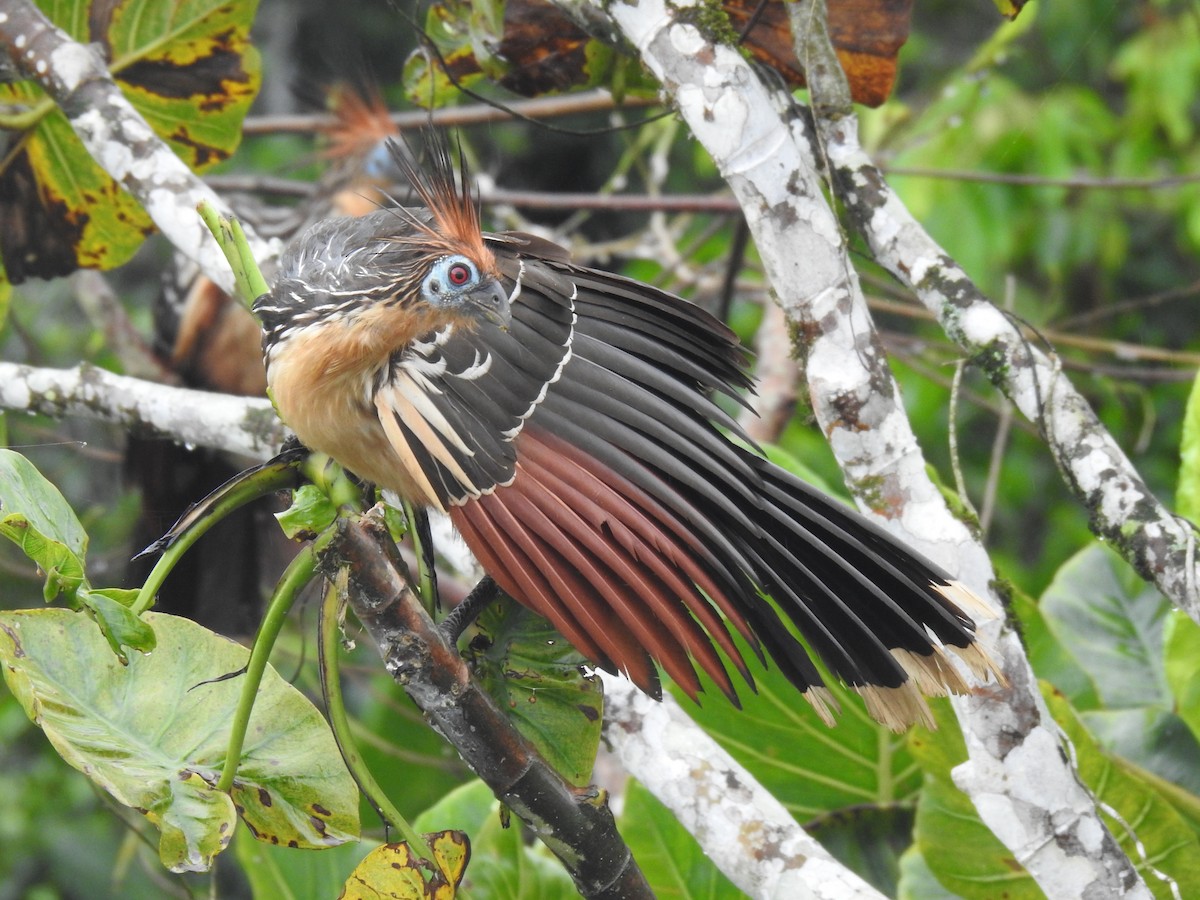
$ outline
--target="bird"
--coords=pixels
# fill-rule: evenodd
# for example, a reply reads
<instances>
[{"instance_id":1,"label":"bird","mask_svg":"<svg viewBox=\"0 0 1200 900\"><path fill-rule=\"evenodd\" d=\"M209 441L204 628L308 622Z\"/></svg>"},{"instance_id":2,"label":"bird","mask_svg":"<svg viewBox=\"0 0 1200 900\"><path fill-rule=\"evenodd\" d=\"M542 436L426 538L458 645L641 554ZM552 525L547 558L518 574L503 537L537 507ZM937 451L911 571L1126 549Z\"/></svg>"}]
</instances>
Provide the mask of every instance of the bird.
<instances>
[{"instance_id":1,"label":"bird","mask_svg":"<svg viewBox=\"0 0 1200 900\"><path fill-rule=\"evenodd\" d=\"M432 135L422 163L407 145L392 144L395 159L421 205L384 207L364 216L320 221L284 250L273 287L255 301L270 394L280 416L305 446L333 457L354 475L421 508L445 512L487 573L504 592L545 618L597 669L623 674L648 695L661 699L660 667L693 701L705 690L699 670L734 704L740 703L731 669L753 690L749 655L770 659L830 726L839 706L814 658L862 698L871 717L896 731L933 722L925 697L973 690L954 657L979 681L1004 678L976 634L974 616L991 615L986 604L958 581L871 521L767 460L720 403L752 389L748 353L726 325L691 302L637 280L573 263L568 251L545 238L520 232L485 233L465 160L456 163L448 140Z\"/></svg>"}]
</instances>

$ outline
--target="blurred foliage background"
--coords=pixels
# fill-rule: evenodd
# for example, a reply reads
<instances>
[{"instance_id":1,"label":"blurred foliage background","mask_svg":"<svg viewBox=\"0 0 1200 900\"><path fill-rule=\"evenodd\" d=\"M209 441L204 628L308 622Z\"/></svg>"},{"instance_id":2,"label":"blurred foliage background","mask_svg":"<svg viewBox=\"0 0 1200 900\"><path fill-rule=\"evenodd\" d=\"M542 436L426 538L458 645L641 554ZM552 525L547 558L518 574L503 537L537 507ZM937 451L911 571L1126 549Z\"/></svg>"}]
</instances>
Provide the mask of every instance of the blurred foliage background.
<instances>
[{"instance_id":1,"label":"blurred foliage background","mask_svg":"<svg viewBox=\"0 0 1200 900\"><path fill-rule=\"evenodd\" d=\"M918 219L988 295L1042 335L1156 493L1169 501L1175 489L1184 408L1200 359L1200 12L1191 0L1036 2L1007 24L988 2L918 0L895 94L881 109L861 110L864 141ZM1042 441L970 366L957 393L951 391L957 352L910 298L860 254L863 275L917 434L942 483L953 491L957 470L983 522L998 573L1020 596L1040 598L1073 557L1091 546L1086 513L1070 497ZM103 798L53 756L6 691L0 694L0 899L185 895L211 889L204 878L168 879L140 860L138 830L119 829ZM468 127L460 132L475 169L500 188L525 191L706 194L721 190L721 180L703 152L672 117L632 130L571 134L647 117L636 110L558 118L555 131L521 121ZM319 110L322 87L341 79L378 86L394 110L408 105L402 70L423 12L404 4L262 0L253 37L264 58L264 85L252 116ZM736 235L732 216L629 211L522 211L503 205L484 212L497 227L539 225L573 247L577 257L657 283L716 309ZM92 536L93 581L122 582L140 502L123 468L124 434L83 421L54 422L9 414L7 442L29 456L75 506ZM376 763L405 814L417 814L465 778L461 765L364 657L353 700ZM24 283L13 290L0 337L3 359L68 367L83 359L114 370L121 366L99 330L82 326L72 280ZM214 173L314 179L322 168L311 134L254 134ZM170 248L154 237L131 263L108 275L120 302L144 335ZM752 347L767 297L752 247L738 276L728 320ZM777 442L831 484L840 483L831 455L801 405ZM40 580L14 548L0 545L0 604L8 608L41 604ZM310 689L311 632L302 614L276 667ZM1105 706L1100 676L1071 665L1054 668L1078 709ZM250 880L227 863L217 871L217 896L249 896ZM1169 781L1197 746L1184 728L1176 754L1159 768ZM917 782L912 769L892 799L911 815ZM264 849L238 843L238 857L262 878ZM628 801L651 817L653 800L638 794ZM1138 754L1111 725L1109 743ZM1163 641L1161 622L1134 637ZM1072 564L1095 575L1095 557ZM255 896L279 895L255 880ZM957 453L947 437L954 419ZM795 808L803 820L819 811Z\"/></svg>"}]
</instances>

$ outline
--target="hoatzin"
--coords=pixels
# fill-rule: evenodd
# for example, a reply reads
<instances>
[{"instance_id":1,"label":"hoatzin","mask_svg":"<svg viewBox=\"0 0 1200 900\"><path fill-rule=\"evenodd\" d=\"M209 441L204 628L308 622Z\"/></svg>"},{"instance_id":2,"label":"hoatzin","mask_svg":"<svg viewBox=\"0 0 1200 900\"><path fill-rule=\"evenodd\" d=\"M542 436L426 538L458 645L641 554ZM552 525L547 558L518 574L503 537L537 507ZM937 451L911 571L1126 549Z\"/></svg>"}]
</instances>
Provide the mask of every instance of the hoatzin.
<instances>
[{"instance_id":1,"label":"hoatzin","mask_svg":"<svg viewBox=\"0 0 1200 900\"><path fill-rule=\"evenodd\" d=\"M656 662L694 699L701 689L696 664L736 703L735 688L717 647L753 688L753 679L729 631L735 628L761 658L764 649L828 723L832 699L816 666L775 610L780 609L832 673L860 693L874 718L897 730L931 718L922 696L969 690L945 648L981 678L994 670L962 608L983 607L967 589L873 524L725 435L740 429L713 398L751 387L745 353L728 327L685 300L628 278L572 264L566 251L544 239L520 233L483 234L464 165L457 173L445 143L434 140L425 172L397 148L397 161L426 208L388 208L358 218L321 221L285 250L273 289L258 299L268 380L277 410L303 443L331 455L358 476L421 506L446 511L480 562L504 591L546 618L598 668L623 672L646 693L661 696Z\"/></svg>"}]
</instances>

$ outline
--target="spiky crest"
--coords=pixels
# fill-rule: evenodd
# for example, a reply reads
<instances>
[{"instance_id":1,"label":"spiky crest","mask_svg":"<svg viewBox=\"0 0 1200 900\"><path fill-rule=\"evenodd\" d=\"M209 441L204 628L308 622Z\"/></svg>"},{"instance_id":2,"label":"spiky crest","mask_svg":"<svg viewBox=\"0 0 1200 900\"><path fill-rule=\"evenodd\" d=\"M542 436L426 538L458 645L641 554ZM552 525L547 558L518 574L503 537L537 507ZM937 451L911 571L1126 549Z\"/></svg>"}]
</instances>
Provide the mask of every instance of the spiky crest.
<instances>
[{"instance_id":1,"label":"spiky crest","mask_svg":"<svg viewBox=\"0 0 1200 900\"><path fill-rule=\"evenodd\" d=\"M425 131L428 160L424 167L418 166L407 142L389 141L389 148L397 165L432 216L432 223L415 216L407 216L415 229L415 234L396 238L397 241L417 245L432 259L452 253L462 254L474 261L481 271L491 275L499 274L493 253L484 242L478 207L470 189L469 169L465 157L460 153L460 165L457 175L448 142L433 129Z\"/></svg>"},{"instance_id":2,"label":"spiky crest","mask_svg":"<svg viewBox=\"0 0 1200 900\"><path fill-rule=\"evenodd\" d=\"M328 142L321 155L330 160L351 160L363 158L380 142L389 137L393 138L399 133L377 88L370 88L360 91L348 83L336 83L327 90L327 104L334 117L333 123L321 129Z\"/></svg>"}]
</instances>

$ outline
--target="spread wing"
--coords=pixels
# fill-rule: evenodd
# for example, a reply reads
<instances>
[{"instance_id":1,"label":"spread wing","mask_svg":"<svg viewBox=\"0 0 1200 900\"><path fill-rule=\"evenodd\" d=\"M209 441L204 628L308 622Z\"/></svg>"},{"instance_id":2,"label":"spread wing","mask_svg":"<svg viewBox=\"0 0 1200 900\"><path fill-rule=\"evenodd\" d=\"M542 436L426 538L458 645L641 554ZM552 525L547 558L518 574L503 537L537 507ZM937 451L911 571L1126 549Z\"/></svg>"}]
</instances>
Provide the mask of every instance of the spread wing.
<instances>
[{"instance_id":1,"label":"spread wing","mask_svg":"<svg viewBox=\"0 0 1200 900\"><path fill-rule=\"evenodd\" d=\"M395 451L407 461L411 476L445 509L463 505L512 482L517 468L516 440L571 358L575 323L573 284L557 273L536 266L526 271L522 261L513 259L510 266L515 314L508 332L484 321L472 329L451 324L421 337L396 354L374 390L374 404Z\"/></svg>"},{"instance_id":2,"label":"spread wing","mask_svg":"<svg viewBox=\"0 0 1200 900\"><path fill-rule=\"evenodd\" d=\"M761 656L760 643L824 717L828 696L809 656L761 594L771 594L836 676L861 690L873 714L896 727L922 717L921 693L966 687L942 653L942 644L953 646L978 671L987 665L972 644L972 623L946 600L955 589L943 573L917 562L886 533L724 436L740 429L712 398L750 386L744 352L726 326L692 305L631 280L570 265L563 258L521 258L519 239L501 236L494 250L515 291L509 332L485 324L470 332L439 332L409 347L392 365L380 411L394 443L402 439L478 559L506 591L549 619L578 649L603 668L623 671L651 695L659 692L655 661L692 696L701 690L694 662L732 699L735 691L715 645L750 682L748 670L726 627L733 626Z\"/></svg>"}]
</instances>

